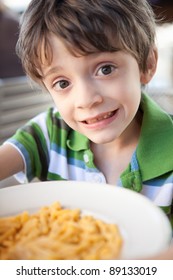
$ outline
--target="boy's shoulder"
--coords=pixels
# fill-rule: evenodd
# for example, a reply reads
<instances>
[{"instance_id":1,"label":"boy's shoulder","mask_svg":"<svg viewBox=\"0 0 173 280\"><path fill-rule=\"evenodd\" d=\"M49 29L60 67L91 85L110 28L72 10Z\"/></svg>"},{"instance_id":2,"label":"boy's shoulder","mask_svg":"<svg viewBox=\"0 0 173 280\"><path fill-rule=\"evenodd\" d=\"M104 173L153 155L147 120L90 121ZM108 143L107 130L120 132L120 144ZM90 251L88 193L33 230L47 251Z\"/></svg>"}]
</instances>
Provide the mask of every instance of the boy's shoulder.
<instances>
[{"instance_id":1,"label":"boy's shoulder","mask_svg":"<svg viewBox=\"0 0 173 280\"><path fill-rule=\"evenodd\" d=\"M145 181L162 175L173 171L173 117L159 107L156 102L155 102L147 95L143 93L141 103L141 109L143 112L143 117L141 130L141 134L137 149L137 155L140 167L142 165L143 180Z\"/></svg>"},{"instance_id":2,"label":"boy's shoulder","mask_svg":"<svg viewBox=\"0 0 173 280\"><path fill-rule=\"evenodd\" d=\"M167 142L167 148L173 145L173 115L168 114L168 113L161 108L151 97L145 94L142 94L141 104L140 105L142 112L143 115L141 131L141 138L142 138L146 139L144 141L151 145L154 143L159 146L160 146L161 148L163 143Z\"/></svg>"},{"instance_id":3,"label":"boy's shoulder","mask_svg":"<svg viewBox=\"0 0 173 280\"><path fill-rule=\"evenodd\" d=\"M170 114L163 109L161 107L156 101L151 98L148 94L142 93L140 107L143 113L143 118L148 124L149 126L149 121L161 123L159 124L164 124L166 123L171 126L173 125L173 114ZM161 128L160 126L157 128Z\"/></svg>"}]
</instances>

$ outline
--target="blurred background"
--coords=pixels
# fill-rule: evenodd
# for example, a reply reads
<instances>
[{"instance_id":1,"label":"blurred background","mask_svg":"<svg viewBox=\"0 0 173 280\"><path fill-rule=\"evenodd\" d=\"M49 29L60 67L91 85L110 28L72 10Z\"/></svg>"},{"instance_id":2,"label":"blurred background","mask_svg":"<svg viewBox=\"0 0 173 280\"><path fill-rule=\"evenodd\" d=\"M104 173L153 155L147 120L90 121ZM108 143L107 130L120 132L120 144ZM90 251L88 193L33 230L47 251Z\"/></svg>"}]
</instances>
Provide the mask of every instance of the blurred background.
<instances>
[{"instance_id":1,"label":"blurred background","mask_svg":"<svg viewBox=\"0 0 173 280\"><path fill-rule=\"evenodd\" d=\"M30 2L30 0L14 0L16 1L12 0L4 0L1 2L5 2L3 3L7 5L6 6L10 8L19 14L20 14L25 10L27 6Z\"/></svg>"},{"instance_id":2,"label":"blurred background","mask_svg":"<svg viewBox=\"0 0 173 280\"><path fill-rule=\"evenodd\" d=\"M26 8L30 1L31 0L0 0L0 34L1 38L0 43L0 144L14 133L18 127L22 126L27 120L33 117L53 104L51 99L48 93L43 91L29 80L25 75L19 60L15 53L15 47L18 36L19 23L20 17ZM152 6L153 9L159 22L157 26L157 36L156 41L159 52L159 59L157 71L155 76L151 83L147 86L146 90L160 105L165 110L172 114L173 114L173 0L148 0ZM6 184L10 184L5 182L0 183L0 187Z\"/></svg>"},{"instance_id":3,"label":"blurred background","mask_svg":"<svg viewBox=\"0 0 173 280\"><path fill-rule=\"evenodd\" d=\"M40 112L46 109L52 102L48 93L43 93L41 89L34 84L32 84L25 75L21 65L20 61L15 52L15 48L18 37L19 29L19 21L22 14L26 8L30 1L31 0L0 0L0 38L1 36L0 45L0 144L6 139L11 136L14 132L28 120Z\"/></svg>"}]
</instances>

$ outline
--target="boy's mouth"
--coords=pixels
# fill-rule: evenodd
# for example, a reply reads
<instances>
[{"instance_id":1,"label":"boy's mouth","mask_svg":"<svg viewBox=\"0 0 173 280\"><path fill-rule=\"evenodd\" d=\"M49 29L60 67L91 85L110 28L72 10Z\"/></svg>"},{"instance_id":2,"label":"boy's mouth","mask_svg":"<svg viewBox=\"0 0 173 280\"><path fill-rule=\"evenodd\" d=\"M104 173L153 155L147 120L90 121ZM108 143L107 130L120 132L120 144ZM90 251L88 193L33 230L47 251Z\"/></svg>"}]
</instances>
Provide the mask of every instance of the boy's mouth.
<instances>
[{"instance_id":1,"label":"boy's mouth","mask_svg":"<svg viewBox=\"0 0 173 280\"><path fill-rule=\"evenodd\" d=\"M117 110L116 110L102 114L99 115L93 118L89 119L88 119L84 121L83 122L87 124L92 124L102 121L111 117L114 115L115 115L115 114Z\"/></svg>"}]
</instances>

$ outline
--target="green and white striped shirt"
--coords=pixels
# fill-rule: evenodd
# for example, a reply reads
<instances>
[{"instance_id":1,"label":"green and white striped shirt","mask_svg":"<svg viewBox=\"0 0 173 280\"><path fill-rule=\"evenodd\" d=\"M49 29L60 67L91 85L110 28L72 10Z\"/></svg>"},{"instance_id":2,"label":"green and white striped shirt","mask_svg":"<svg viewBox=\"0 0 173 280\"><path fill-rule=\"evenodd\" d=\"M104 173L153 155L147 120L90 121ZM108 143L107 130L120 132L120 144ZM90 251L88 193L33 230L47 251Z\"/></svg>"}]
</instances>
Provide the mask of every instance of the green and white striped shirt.
<instances>
[{"instance_id":1,"label":"green and white striped shirt","mask_svg":"<svg viewBox=\"0 0 173 280\"><path fill-rule=\"evenodd\" d=\"M47 111L37 116L30 121L23 127L17 131L15 135L10 139L6 141L12 144L21 153L25 163L25 174L22 174L29 181L36 177L42 181L53 180L73 180L106 183L105 177L94 164L94 156L89 147L89 141L86 137L71 129L64 121L58 112L55 108L51 108ZM120 177L119 182L114 184L142 193L150 199L157 205L163 208L167 214L170 214L173 196L173 122L171 117L163 111L146 95L142 94L140 107L143 112L143 117L141 134L137 148L132 157L131 161ZM20 178L21 180L21 174L16 174Z\"/></svg>"}]
</instances>

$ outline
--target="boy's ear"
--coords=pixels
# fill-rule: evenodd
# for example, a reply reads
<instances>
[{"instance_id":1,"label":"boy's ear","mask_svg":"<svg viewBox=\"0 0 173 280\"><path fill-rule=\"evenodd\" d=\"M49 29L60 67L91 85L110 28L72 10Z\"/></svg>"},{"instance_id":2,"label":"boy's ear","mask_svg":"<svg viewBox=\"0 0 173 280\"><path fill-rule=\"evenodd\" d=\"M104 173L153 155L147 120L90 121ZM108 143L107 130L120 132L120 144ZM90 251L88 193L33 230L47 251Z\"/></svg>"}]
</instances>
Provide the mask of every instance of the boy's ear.
<instances>
[{"instance_id":1,"label":"boy's ear","mask_svg":"<svg viewBox=\"0 0 173 280\"><path fill-rule=\"evenodd\" d=\"M147 60L147 68L145 72L141 72L141 84L145 85L146 84L150 82L150 81L153 77L156 71L158 58L158 51L156 47L154 47L150 50Z\"/></svg>"}]
</instances>

